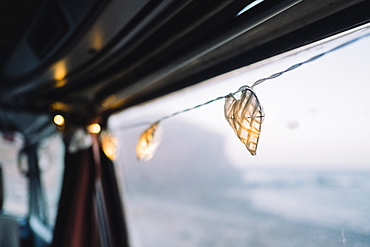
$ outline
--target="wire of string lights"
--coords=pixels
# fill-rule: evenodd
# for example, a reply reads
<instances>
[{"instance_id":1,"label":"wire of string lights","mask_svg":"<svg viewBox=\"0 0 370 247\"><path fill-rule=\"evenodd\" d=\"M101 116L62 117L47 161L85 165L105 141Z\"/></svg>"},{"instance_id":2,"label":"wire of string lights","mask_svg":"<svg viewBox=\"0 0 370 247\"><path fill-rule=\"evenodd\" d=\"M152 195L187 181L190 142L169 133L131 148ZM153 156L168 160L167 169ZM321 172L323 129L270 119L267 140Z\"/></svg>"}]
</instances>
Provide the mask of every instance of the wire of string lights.
<instances>
[{"instance_id":1,"label":"wire of string lights","mask_svg":"<svg viewBox=\"0 0 370 247\"><path fill-rule=\"evenodd\" d=\"M160 118L155 121L154 122L160 122L178 115L184 113L188 112L207 105L220 100L225 99L231 95L232 96L238 94L246 88L250 88L252 90L257 86L266 81L271 80L277 78L302 66L303 65L313 62L326 55L333 52L350 45L366 37L370 36L370 32L363 35L352 39L337 46L333 48L316 55L304 61L295 64L291 66L284 70L275 73L267 77L259 79L252 84L252 86L245 85L241 87L236 91L210 100L192 107L178 111ZM119 128L119 130L126 130L128 129L151 125L153 122L143 122L137 123Z\"/></svg>"},{"instance_id":2,"label":"wire of string lights","mask_svg":"<svg viewBox=\"0 0 370 247\"><path fill-rule=\"evenodd\" d=\"M252 84L252 86L245 85L241 87L236 91L226 95L220 96L205 102L183 110L175 112L160 118L153 122L142 122L115 129L115 131L120 131L150 125L150 127L141 135L139 143L137 147L138 159L147 161L152 157L159 145L160 139L160 123L165 120L171 118L180 114L188 112L207 105L220 100L225 99L225 117L233 129L235 133L251 154L255 155L262 123L265 116L261 105L254 91L255 87L266 81L275 79L304 65L315 61L330 53L331 53L348 46L366 37L370 36L370 32L365 32L365 33L338 45L332 48L293 65L284 70L275 73L267 77L259 79ZM370 27L367 26L359 31L368 30Z\"/></svg>"}]
</instances>

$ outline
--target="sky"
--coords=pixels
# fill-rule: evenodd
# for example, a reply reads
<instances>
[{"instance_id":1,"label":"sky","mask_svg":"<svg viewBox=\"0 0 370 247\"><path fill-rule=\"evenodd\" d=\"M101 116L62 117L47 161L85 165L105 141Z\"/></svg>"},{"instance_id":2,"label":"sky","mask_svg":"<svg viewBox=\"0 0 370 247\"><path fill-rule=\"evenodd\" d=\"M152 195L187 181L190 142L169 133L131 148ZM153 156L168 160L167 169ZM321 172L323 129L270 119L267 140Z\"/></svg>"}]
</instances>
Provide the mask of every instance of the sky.
<instances>
[{"instance_id":1,"label":"sky","mask_svg":"<svg viewBox=\"0 0 370 247\"><path fill-rule=\"evenodd\" d=\"M207 128L225 137L225 152L234 165L240 167L250 166L267 167L283 166L288 167L305 167L343 169L370 169L370 99L368 95L370 91L369 75L370 59L370 38L366 37L355 43L326 55L317 60L302 66L273 80L267 81L255 87L255 92L265 110L265 117L256 156L251 156L247 150L235 135L225 119L223 110L224 99L189 112L176 116L175 118ZM362 34L364 32L339 38L333 41L302 50L271 62L251 66L234 71L146 104L126 111L113 118L112 125L123 117L128 124L146 121L155 121L162 117L235 91L243 85L251 85L257 80L286 69L296 63L304 61L313 56L321 53ZM171 124L171 119L167 119L164 126Z\"/></svg>"}]
</instances>

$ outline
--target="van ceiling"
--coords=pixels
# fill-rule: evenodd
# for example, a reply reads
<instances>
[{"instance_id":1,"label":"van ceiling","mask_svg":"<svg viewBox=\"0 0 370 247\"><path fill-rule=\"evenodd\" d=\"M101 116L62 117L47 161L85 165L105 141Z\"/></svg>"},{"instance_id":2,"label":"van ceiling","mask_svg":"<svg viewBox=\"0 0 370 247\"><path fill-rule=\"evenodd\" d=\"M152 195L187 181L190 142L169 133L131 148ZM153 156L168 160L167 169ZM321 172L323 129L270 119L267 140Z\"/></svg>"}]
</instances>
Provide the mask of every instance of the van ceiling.
<instances>
[{"instance_id":1,"label":"van ceiling","mask_svg":"<svg viewBox=\"0 0 370 247\"><path fill-rule=\"evenodd\" d=\"M2 34L0 38L0 106L9 110L18 110L49 114L62 113L78 123L87 123L99 117L105 118L113 113L197 83L220 74L257 62L369 22L370 18L370 1L358 0L313 0L309 1L293 0L265 0L241 14L240 11L255 1L215 0L203 0L181 1L169 0L107 1L61 0L47 1L39 0L23 1L3 1L0 5L0 26Z\"/></svg>"}]
</instances>

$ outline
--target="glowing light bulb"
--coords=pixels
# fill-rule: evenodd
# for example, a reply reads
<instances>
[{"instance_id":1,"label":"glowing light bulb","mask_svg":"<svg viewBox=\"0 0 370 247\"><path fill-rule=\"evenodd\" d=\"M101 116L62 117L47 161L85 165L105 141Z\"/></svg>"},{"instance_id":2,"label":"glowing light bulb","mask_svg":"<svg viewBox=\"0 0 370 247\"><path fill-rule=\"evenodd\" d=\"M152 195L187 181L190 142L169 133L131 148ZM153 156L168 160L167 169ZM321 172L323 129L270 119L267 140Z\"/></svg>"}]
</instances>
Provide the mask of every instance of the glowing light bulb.
<instances>
[{"instance_id":1,"label":"glowing light bulb","mask_svg":"<svg viewBox=\"0 0 370 247\"><path fill-rule=\"evenodd\" d=\"M65 121L64 117L60 115L55 115L53 121L54 119L54 123L59 126L60 126L64 125Z\"/></svg>"},{"instance_id":2,"label":"glowing light bulb","mask_svg":"<svg viewBox=\"0 0 370 247\"><path fill-rule=\"evenodd\" d=\"M117 140L114 136L107 132L103 132L101 136L101 139L102 149L105 154L110 160L114 160L116 159L117 147Z\"/></svg>"},{"instance_id":3,"label":"glowing light bulb","mask_svg":"<svg viewBox=\"0 0 370 247\"><path fill-rule=\"evenodd\" d=\"M91 133L96 134L100 133L101 130L101 126L97 123L95 123L88 126L88 131Z\"/></svg>"},{"instance_id":4,"label":"glowing light bulb","mask_svg":"<svg viewBox=\"0 0 370 247\"><path fill-rule=\"evenodd\" d=\"M256 151L258 143L262 123L264 118L264 114L263 109L256 95L250 88L246 87L247 88L242 88L240 95L237 95L236 98L232 95L228 96L225 103L225 117L234 131L245 146L252 155L256 155Z\"/></svg>"},{"instance_id":5,"label":"glowing light bulb","mask_svg":"<svg viewBox=\"0 0 370 247\"><path fill-rule=\"evenodd\" d=\"M59 61L53 66L54 72L54 78L58 81L60 81L64 79L67 73L67 69L66 62L64 61ZM58 83L57 86L58 88Z\"/></svg>"},{"instance_id":6,"label":"glowing light bulb","mask_svg":"<svg viewBox=\"0 0 370 247\"><path fill-rule=\"evenodd\" d=\"M150 126L147 130L143 132L140 138L136 147L137 157L140 160L147 161L151 159L156 151L162 139L162 130L159 125L159 122L156 122Z\"/></svg>"}]
</instances>

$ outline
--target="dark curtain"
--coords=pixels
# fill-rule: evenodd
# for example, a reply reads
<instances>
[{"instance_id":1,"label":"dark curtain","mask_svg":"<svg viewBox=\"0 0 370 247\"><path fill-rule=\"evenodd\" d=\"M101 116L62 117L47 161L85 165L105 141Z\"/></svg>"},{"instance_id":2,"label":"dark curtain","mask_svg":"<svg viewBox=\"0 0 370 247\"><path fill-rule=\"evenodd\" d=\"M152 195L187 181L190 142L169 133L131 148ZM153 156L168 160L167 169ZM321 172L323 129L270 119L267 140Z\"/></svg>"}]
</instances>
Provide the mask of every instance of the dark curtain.
<instances>
[{"instance_id":1,"label":"dark curtain","mask_svg":"<svg viewBox=\"0 0 370 247\"><path fill-rule=\"evenodd\" d=\"M62 247L69 246L73 247L92 246L93 235L97 233L95 232L92 219L92 201L94 182L94 174L95 174L93 154L91 148L87 149L81 150L73 154L66 152L65 161L65 167L62 191L59 204L58 215L56 221L52 246L57 247Z\"/></svg>"},{"instance_id":2,"label":"dark curtain","mask_svg":"<svg viewBox=\"0 0 370 247\"><path fill-rule=\"evenodd\" d=\"M73 154L67 152L65 159L65 168L62 192L59 204L58 214L54 232L52 247L62 247L69 246L73 247L106 246L128 246L128 238L123 209L114 169L114 164L103 154L97 135L93 135L93 146Z\"/></svg>"}]
</instances>

